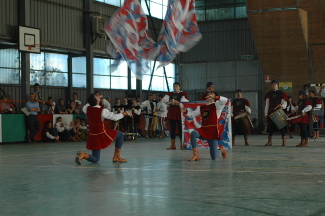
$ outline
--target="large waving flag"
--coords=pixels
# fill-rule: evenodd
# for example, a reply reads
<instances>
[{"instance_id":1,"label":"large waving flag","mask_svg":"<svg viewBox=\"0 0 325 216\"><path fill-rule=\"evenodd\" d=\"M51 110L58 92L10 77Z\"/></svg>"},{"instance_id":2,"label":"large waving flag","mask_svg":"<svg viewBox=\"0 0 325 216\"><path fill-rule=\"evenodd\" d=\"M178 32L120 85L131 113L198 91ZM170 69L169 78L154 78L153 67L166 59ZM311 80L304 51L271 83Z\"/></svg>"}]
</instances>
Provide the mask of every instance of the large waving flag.
<instances>
[{"instance_id":1,"label":"large waving flag","mask_svg":"<svg viewBox=\"0 0 325 216\"><path fill-rule=\"evenodd\" d=\"M157 59L161 62L159 67L168 65L176 56L180 52L186 52L194 46L201 40L202 36L198 28L195 10L195 0L169 0L168 8L166 14L162 29L159 36L158 42L161 46L160 53Z\"/></svg>"},{"instance_id":2,"label":"large waving flag","mask_svg":"<svg viewBox=\"0 0 325 216\"><path fill-rule=\"evenodd\" d=\"M108 22L103 26L112 43L107 48L108 53L111 54L115 61L111 69L113 72L116 67L123 58L127 62L129 67L138 79L142 79L142 75L148 72L149 68L148 63L158 55L159 51L159 45L149 37L148 31L148 24L147 19L138 1L139 0L125 0L125 1L122 7L118 9Z\"/></svg>"}]
</instances>

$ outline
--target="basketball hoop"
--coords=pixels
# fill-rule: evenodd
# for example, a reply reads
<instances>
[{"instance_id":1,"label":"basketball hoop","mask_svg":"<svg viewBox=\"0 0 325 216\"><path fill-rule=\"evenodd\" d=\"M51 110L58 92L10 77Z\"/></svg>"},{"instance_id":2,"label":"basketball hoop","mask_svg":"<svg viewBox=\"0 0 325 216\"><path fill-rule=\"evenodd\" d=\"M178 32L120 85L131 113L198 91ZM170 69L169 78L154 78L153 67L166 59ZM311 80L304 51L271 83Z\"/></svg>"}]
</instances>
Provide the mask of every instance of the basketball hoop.
<instances>
[{"instance_id":1,"label":"basketball hoop","mask_svg":"<svg viewBox=\"0 0 325 216\"><path fill-rule=\"evenodd\" d=\"M43 44L35 44L33 45L28 45L28 50L32 50L34 48L38 48L45 47L45 45Z\"/></svg>"}]
</instances>

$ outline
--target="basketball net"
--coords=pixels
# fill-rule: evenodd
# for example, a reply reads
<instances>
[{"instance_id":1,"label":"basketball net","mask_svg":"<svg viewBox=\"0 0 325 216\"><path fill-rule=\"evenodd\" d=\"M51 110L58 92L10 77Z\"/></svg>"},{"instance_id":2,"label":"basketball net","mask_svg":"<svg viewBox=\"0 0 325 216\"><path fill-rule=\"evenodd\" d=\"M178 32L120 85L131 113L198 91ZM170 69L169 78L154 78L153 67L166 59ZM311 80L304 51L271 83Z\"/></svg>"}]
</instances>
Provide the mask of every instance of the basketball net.
<instances>
[{"instance_id":1,"label":"basketball net","mask_svg":"<svg viewBox=\"0 0 325 216\"><path fill-rule=\"evenodd\" d=\"M43 44L33 44L35 45L30 45L28 46L28 50L33 50L31 49L44 47L46 46Z\"/></svg>"},{"instance_id":2,"label":"basketball net","mask_svg":"<svg viewBox=\"0 0 325 216\"><path fill-rule=\"evenodd\" d=\"M319 94L321 87L319 86L315 86L315 91L316 89L317 94Z\"/></svg>"}]
</instances>

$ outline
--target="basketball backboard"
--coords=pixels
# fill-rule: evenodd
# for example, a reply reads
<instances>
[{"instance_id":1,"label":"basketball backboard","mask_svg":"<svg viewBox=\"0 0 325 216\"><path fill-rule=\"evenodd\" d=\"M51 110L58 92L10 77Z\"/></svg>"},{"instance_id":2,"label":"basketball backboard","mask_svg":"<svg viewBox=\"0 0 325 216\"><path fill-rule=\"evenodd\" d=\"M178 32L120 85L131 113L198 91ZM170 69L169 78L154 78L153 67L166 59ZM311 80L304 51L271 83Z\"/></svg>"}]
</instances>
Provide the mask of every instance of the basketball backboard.
<instances>
[{"instance_id":1,"label":"basketball backboard","mask_svg":"<svg viewBox=\"0 0 325 216\"><path fill-rule=\"evenodd\" d=\"M40 29L36 28L27 27L21 26L19 26L19 50L23 52L37 53L41 53L41 47L42 45L40 43Z\"/></svg>"}]
</instances>

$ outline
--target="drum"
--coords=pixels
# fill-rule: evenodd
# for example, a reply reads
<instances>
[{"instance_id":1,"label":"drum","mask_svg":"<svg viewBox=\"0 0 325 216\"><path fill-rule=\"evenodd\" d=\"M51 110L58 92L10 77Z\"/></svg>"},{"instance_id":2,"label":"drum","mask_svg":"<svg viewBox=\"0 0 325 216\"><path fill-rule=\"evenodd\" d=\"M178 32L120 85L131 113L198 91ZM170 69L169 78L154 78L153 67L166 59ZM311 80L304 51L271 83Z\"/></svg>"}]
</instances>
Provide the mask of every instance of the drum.
<instances>
[{"instance_id":1,"label":"drum","mask_svg":"<svg viewBox=\"0 0 325 216\"><path fill-rule=\"evenodd\" d=\"M287 121L288 117L287 116L282 109L279 109L275 111L269 116L271 119L275 124L278 128L279 129L281 129L287 125Z\"/></svg>"},{"instance_id":2,"label":"drum","mask_svg":"<svg viewBox=\"0 0 325 216\"><path fill-rule=\"evenodd\" d=\"M314 115L317 116L323 116L324 114L324 109L322 108L316 108L312 109L314 110Z\"/></svg>"},{"instance_id":3,"label":"drum","mask_svg":"<svg viewBox=\"0 0 325 216\"><path fill-rule=\"evenodd\" d=\"M301 122L301 117L299 116L295 116L287 119L287 123L291 125L296 124L300 122Z\"/></svg>"},{"instance_id":4,"label":"drum","mask_svg":"<svg viewBox=\"0 0 325 216\"><path fill-rule=\"evenodd\" d=\"M125 133L124 136L124 141L131 141L136 139L136 134L132 133Z\"/></svg>"},{"instance_id":5,"label":"drum","mask_svg":"<svg viewBox=\"0 0 325 216\"><path fill-rule=\"evenodd\" d=\"M234 119L236 123L241 131L242 132L244 133L252 129L253 127L253 125L247 113L243 113L238 115L234 118Z\"/></svg>"}]
</instances>

